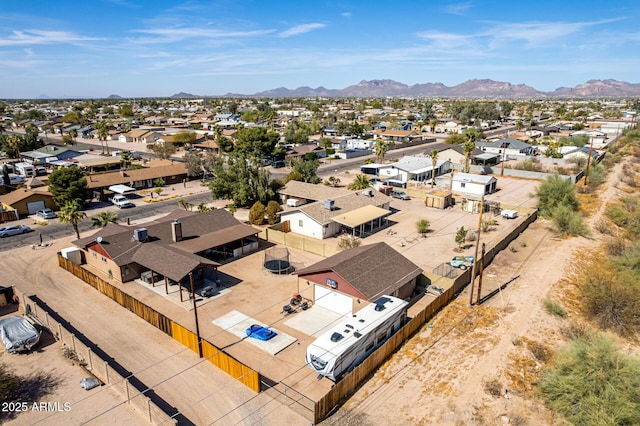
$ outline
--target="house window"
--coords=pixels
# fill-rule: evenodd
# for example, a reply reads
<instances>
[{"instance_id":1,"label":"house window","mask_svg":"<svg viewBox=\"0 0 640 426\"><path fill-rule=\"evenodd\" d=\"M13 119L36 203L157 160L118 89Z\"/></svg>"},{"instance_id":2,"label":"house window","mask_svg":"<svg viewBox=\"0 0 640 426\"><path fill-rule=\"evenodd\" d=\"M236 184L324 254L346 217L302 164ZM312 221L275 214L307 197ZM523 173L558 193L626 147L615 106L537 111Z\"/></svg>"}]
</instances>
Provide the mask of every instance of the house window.
<instances>
[{"instance_id":1,"label":"house window","mask_svg":"<svg viewBox=\"0 0 640 426\"><path fill-rule=\"evenodd\" d=\"M130 275L129 274L129 269L128 267L124 267L124 272L123 270L124 276Z\"/></svg>"},{"instance_id":2,"label":"house window","mask_svg":"<svg viewBox=\"0 0 640 426\"><path fill-rule=\"evenodd\" d=\"M101 257L101 259L103 263L107 263L107 259L105 257Z\"/></svg>"},{"instance_id":3,"label":"house window","mask_svg":"<svg viewBox=\"0 0 640 426\"><path fill-rule=\"evenodd\" d=\"M467 185L463 182L460 183L461 188L465 188L465 185Z\"/></svg>"},{"instance_id":4,"label":"house window","mask_svg":"<svg viewBox=\"0 0 640 426\"><path fill-rule=\"evenodd\" d=\"M299 225L297 226L302 227L303 227L303 221L301 218L299 221Z\"/></svg>"},{"instance_id":5,"label":"house window","mask_svg":"<svg viewBox=\"0 0 640 426\"><path fill-rule=\"evenodd\" d=\"M96 252L92 252L93 259L94 258L98 259L97 258L97 253Z\"/></svg>"}]
</instances>

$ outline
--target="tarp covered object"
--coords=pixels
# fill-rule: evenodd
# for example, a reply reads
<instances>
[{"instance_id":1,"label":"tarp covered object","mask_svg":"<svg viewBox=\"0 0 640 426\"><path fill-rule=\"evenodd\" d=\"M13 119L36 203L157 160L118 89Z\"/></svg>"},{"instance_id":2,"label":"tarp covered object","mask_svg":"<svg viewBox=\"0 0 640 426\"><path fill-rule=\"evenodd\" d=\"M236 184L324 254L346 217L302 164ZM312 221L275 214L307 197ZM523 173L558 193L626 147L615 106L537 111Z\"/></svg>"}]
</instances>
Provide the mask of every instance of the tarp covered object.
<instances>
[{"instance_id":1,"label":"tarp covered object","mask_svg":"<svg viewBox=\"0 0 640 426\"><path fill-rule=\"evenodd\" d=\"M0 321L0 335L6 348L9 353L15 353L20 351L29 350L39 342L40 337L40 333L30 322L23 318L18 316L12 316Z\"/></svg>"}]
</instances>

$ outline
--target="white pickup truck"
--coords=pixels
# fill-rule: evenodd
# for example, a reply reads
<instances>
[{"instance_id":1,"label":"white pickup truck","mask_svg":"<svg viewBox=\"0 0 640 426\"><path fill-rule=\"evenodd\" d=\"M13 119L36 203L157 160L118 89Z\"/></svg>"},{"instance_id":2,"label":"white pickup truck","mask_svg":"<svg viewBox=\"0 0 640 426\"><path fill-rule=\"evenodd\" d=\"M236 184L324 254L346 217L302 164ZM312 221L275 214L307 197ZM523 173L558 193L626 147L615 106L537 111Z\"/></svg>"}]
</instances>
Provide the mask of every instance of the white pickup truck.
<instances>
[{"instance_id":1,"label":"white pickup truck","mask_svg":"<svg viewBox=\"0 0 640 426\"><path fill-rule=\"evenodd\" d=\"M135 207L135 206L126 196L122 195L116 195L111 198L109 198L112 204L116 205L117 206L122 209L122 208L126 208Z\"/></svg>"}]
</instances>

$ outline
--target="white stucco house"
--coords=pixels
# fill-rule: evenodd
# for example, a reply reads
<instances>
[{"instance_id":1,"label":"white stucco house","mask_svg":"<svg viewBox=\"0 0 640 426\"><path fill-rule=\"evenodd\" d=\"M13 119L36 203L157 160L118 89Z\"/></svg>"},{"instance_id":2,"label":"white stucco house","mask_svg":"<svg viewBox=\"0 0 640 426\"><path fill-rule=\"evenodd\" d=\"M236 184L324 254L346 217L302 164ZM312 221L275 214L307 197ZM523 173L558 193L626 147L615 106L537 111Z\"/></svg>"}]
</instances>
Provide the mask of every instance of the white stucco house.
<instances>
[{"instance_id":1,"label":"white stucco house","mask_svg":"<svg viewBox=\"0 0 640 426\"><path fill-rule=\"evenodd\" d=\"M479 175L467 173L458 173L453 176L452 183L452 192L480 196L490 194L496 191L497 179L494 177L486 175Z\"/></svg>"},{"instance_id":2,"label":"white stucco house","mask_svg":"<svg viewBox=\"0 0 640 426\"><path fill-rule=\"evenodd\" d=\"M406 156L396 163L385 164L378 168L378 176L384 179L386 183L396 186L406 187L406 183L410 181L427 181L431 179L433 172L437 176L448 173L451 169L451 162L447 159L438 159L434 170L431 158L427 156Z\"/></svg>"}]
</instances>

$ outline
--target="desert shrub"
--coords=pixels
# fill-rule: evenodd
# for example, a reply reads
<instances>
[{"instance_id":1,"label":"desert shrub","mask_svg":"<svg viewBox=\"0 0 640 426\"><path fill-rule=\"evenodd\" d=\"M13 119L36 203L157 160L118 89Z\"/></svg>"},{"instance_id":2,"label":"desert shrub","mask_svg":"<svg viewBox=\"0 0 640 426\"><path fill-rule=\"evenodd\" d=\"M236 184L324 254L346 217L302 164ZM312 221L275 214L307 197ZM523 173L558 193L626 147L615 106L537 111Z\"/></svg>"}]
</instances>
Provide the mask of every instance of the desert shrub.
<instances>
[{"instance_id":1,"label":"desert shrub","mask_svg":"<svg viewBox=\"0 0 640 426\"><path fill-rule=\"evenodd\" d=\"M503 391L503 387L499 380L497 379L491 379L493 380L486 381L482 384L484 384L484 388L487 393L494 397L499 397L501 396Z\"/></svg>"},{"instance_id":2,"label":"desert shrub","mask_svg":"<svg viewBox=\"0 0 640 426\"><path fill-rule=\"evenodd\" d=\"M260 225L264 222L265 210L265 206L261 202L257 201L250 209L249 214L249 223L256 225Z\"/></svg>"},{"instance_id":3,"label":"desert shrub","mask_svg":"<svg viewBox=\"0 0 640 426\"><path fill-rule=\"evenodd\" d=\"M602 183L606 180L606 170L604 166L600 164L592 164L589 170L587 181L588 185L598 185Z\"/></svg>"},{"instance_id":4,"label":"desert shrub","mask_svg":"<svg viewBox=\"0 0 640 426\"><path fill-rule=\"evenodd\" d=\"M636 242L630 245L626 245L626 241L622 241L623 245L617 255L611 261L618 269L633 272L636 276L640 275L640 243Z\"/></svg>"},{"instance_id":5,"label":"desert shrub","mask_svg":"<svg viewBox=\"0 0 640 426\"><path fill-rule=\"evenodd\" d=\"M266 213L268 224L272 225L279 222L280 216L276 213L282 211L282 207L275 201L273 200L268 203L265 211Z\"/></svg>"},{"instance_id":6,"label":"desert shrub","mask_svg":"<svg viewBox=\"0 0 640 426\"><path fill-rule=\"evenodd\" d=\"M562 178L559 174L555 173L546 179L538 188L536 192L538 199L538 208L541 215L547 217L551 216L552 210L556 207L560 205L568 207L572 210L578 209L578 201L576 197L575 188L574 184L569 180Z\"/></svg>"},{"instance_id":7,"label":"desert shrub","mask_svg":"<svg viewBox=\"0 0 640 426\"><path fill-rule=\"evenodd\" d=\"M582 214L571 209L571 206L562 205L558 205L551 210L551 215L554 225L554 231L561 235L572 236L589 236L589 230Z\"/></svg>"},{"instance_id":8,"label":"desert shrub","mask_svg":"<svg viewBox=\"0 0 640 426\"><path fill-rule=\"evenodd\" d=\"M616 257L621 256L625 254L628 248L628 244L624 239L620 238L611 238L605 241L604 246L606 252L609 256Z\"/></svg>"},{"instance_id":9,"label":"desert shrub","mask_svg":"<svg viewBox=\"0 0 640 426\"><path fill-rule=\"evenodd\" d=\"M595 223L595 229L600 233L604 235L611 235L615 232L609 220L602 218Z\"/></svg>"},{"instance_id":10,"label":"desert shrub","mask_svg":"<svg viewBox=\"0 0 640 426\"><path fill-rule=\"evenodd\" d=\"M550 299L545 298L543 301L543 306L546 312L552 315L562 317L566 317L567 313L565 309L562 305L557 302Z\"/></svg>"},{"instance_id":11,"label":"desert shrub","mask_svg":"<svg viewBox=\"0 0 640 426\"><path fill-rule=\"evenodd\" d=\"M618 268L610 262L599 258L595 258L586 262L576 277L576 281L583 300L583 308L586 315L595 322L601 329L609 329L623 336L628 337L636 335L640 330L640 279L637 273L628 269Z\"/></svg>"},{"instance_id":12,"label":"desert shrub","mask_svg":"<svg viewBox=\"0 0 640 426\"><path fill-rule=\"evenodd\" d=\"M604 336L591 333L571 341L568 346L558 353L553 366L543 374L539 386L540 395L550 409L563 416L570 424L589 425L627 425L640 424L640 360L624 355Z\"/></svg>"},{"instance_id":13,"label":"desert shrub","mask_svg":"<svg viewBox=\"0 0 640 426\"><path fill-rule=\"evenodd\" d=\"M430 223L428 220L424 219L420 219L415 224L417 232L423 237L426 237L427 232L429 231Z\"/></svg>"},{"instance_id":14,"label":"desert shrub","mask_svg":"<svg viewBox=\"0 0 640 426\"><path fill-rule=\"evenodd\" d=\"M344 250L352 248L359 247L361 244L361 240L353 236L349 236L340 238L338 243L338 247L340 250Z\"/></svg>"},{"instance_id":15,"label":"desert shrub","mask_svg":"<svg viewBox=\"0 0 640 426\"><path fill-rule=\"evenodd\" d=\"M490 231L494 228L493 227L497 225L497 221L495 219L489 218L485 218L482 220L481 227L481 231L486 233Z\"/></svg>"}]
</instances>

